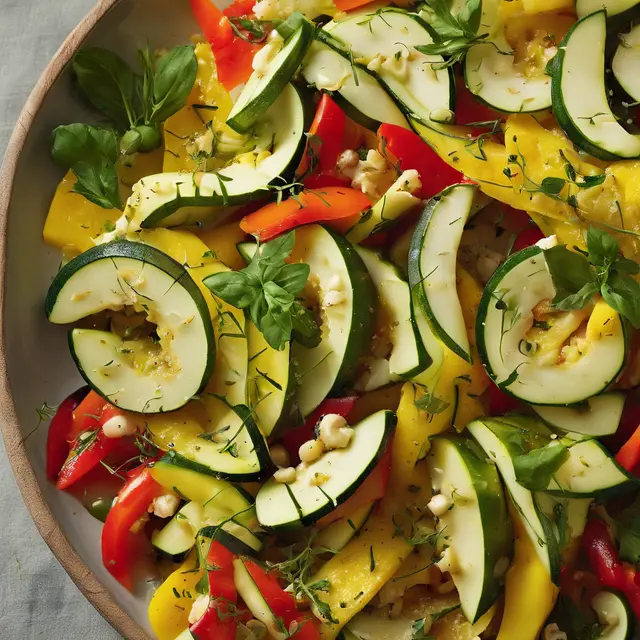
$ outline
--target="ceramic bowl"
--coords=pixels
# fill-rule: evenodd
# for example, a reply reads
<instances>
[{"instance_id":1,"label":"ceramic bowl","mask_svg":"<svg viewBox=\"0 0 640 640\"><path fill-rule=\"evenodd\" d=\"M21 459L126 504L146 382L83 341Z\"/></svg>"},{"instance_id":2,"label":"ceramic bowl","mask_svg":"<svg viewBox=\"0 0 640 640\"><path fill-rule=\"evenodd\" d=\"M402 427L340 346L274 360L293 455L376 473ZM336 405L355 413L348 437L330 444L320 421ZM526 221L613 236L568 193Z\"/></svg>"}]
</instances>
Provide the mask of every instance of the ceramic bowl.
<instances>
[{"instance_id":1,"label":"ceramic bowl","mask_svg":"<svg viewBox=\"0 0 640 640\"><path fill-rule=\"evenodd\" d=\"M41 77L22 112L8 147L0 176L0 267L4 276L0 284L2 340L0 347L0 410L6 448L25 502L43 538L79 588L107 620L128 640L148 640L151 636L146 613L150 590L148 586L133 595L122 588L102 566L100 548L100 523L87 513L75 499L55 489L45 478L45 457L46 427L37 425L36 410L45 402L56 404L82 383L69 354L65 329L47 323L43 303L48 286L59 265L60 253L42 243L42 229L52 196L64 172L52 162L50 154L51 130L59 124L97 121L96 113L85 108L74 87L68 64L83 43L106 46L133 62L137 46L147 41L153 46L167 47L186 42L198 29L191 15L187 0L101 0L63 44Z\"/></svg>"}]
</instances>

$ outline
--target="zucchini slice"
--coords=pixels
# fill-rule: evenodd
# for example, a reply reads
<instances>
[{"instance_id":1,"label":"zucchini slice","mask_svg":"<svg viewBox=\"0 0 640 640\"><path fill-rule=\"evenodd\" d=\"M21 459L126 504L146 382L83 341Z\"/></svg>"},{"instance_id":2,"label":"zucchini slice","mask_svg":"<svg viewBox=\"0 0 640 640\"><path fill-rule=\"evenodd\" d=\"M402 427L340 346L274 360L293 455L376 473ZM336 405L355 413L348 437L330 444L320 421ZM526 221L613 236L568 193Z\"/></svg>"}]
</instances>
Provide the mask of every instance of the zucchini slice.
<instances>
[{"instance_id":1,"label":"zucchini slice","mask_svg":"<svg viewBox=\"0 0 640 640\"><path fill-rule=\"evenodd\" d=\"M366 523L373 511L376 503L372 502L354 511L349 518L337 520L329 525L324 529L320 531L313 541L314 548L322 548L329 549L335 552L339 551L345 547L351 539L357 536Z\"/></svg>"},{"instance_id":2,"label":"zucchini slice","mask_svg":"<svg viewBox=\"0 0 640 640\"><path fill-rule=\"evenodd\" d=\"M176 425L169 420L165 422L155 421L147 423L153 441L160 449L173 452L176 463L199 473L237 482L249 482L260 479L272 465L267 445L264 439L253 419L251 411L244 405L231 406L222 398L208 396L201 400L205 405L210 420L211 428L205 431L197 421L182 422L177 430Z\"/></svg>"},{"instance_id":3,"label":"zucchini slice","mask_svg":"<svg viewBox=\"0 0 640 640\"><path fill-rule=\"evenodd\" d=\"M303 104L300 95L293 85L288 84L257 125L254 132L254 152L265 151L270 153L264 160L259 160L257 154L255 163L232 162L218 172L202 173L163 173L146 177L135 184L124 213L128 221L130 231L159 226L193 225L205 221L221 224L233 211L232 206L242 204L268 196L271 183L296 165L303 146L305 125Z\"/></svg>"},{"instance_id":4,"label":"zucchini slice","mask_svg":"<svg viewBox=\"0 0 640 640\"><path fill-rule=\"evenodd\" d=\"M609 19L620 16L640 4L639 0L576 0L576 13L579 18L585 17L597 11L605 9L608 20Z\"/></svg>"},{"instance_id":5,"label":"zucchini slice","mask_svg":"<svg viewBox=\"0 0 640 640\"><path fill-rule=\"evenodd\" d=\"M552 79L552 100L553 112L559 124L574 144L593 156L606 160L614 160L618 158L635 158L640 156L640 136L629 133L618 122L609 105L605 76L606 11L598 11L578 20L566 34L550 67Z\"/></svg>"},{"instance_id":6,"label":"zucchini slice","mask_svg":"<svg viewBox=\"0 0 640 640\"><path fill-rule=\"evenodd\" d=\"M300 527L312 524L344 502L354 493L373 469L383 454L396 424L395 414L390 411L378 411L360 422L353 427L354 431L350 444L344 449L331 450L299 472L295 481L290 484L277 483L272 477L263 485L256 496L256 510L259 522L266 529L274 530ZM317 485L318 477L325 481Z\"/></svg>"},{"instance_id":7,"label":"zucchini slice","mask_svg":"<svg viewBox=\"0 0 640 640\"><path fill-rule=\"evenodd\" d=\"M546 345L559 348L552 340L556 335L555 330L542 331L532 327L532 311L538 302L555 298L555 289L547 268L543 250L534 246L513 254L497 269L485 287L479 307L476 324L476 335L479 353L488 374L502 390L528 403L540 405L568 405L581 402L606 390L623 369L626 356L626 330L618 315L603 302L598 302L592 312L586 328L586 346L559 364L548 356L553 354ZM561 323L574 317L570 311L559 315L554 326L562 328Z\"/></svg>"},{"instance_id":8,"label":"zucchini slice","mask_svg":"<svg viewBox=\"0 0 640 640\"><path fill-rule=\"evenodd\" d=\"M179 510L177 514L161 529L155 531L152 535L152 545L160 554L171 559L176 562L183 560L196 543L198 537L215 538L224 544L234 552L246 555L254 555L262 550L262 542L248 526L240 523L227 513L226 509L212 503L204 505L197 502L189 502Z\"/></svg>"},{"instance_id":9,"label":"zucchini slice","mask_svg":"<svg viewBox=\"0 0 640 640\"><path fill-rule=\"evenodd\" d=\"M531 405L535 412L554 429L594 437L599 437L614 434L618 429L626 398L625 394L618 392L609 392L589 398L582 403L566 407L559 407Z\"/></svg>"},{"instance_id":10,"label":"zucchini slice","mask_svg":"<svg viewBox=\"0 0 640 640\"><path fill-rule=\"evenodd\" d=\"M284 41L281 49L267 65L264 70L254 70L228 116L226 124L239 133L245 133L256 124L266 111L272 105L295 74L314 38L315 26L300 14L293 14L288 21L296 20L297 28ZM272 45L268 42L267 47Z\"/></svg>"},{"instance_id":11,"label":"zucchini slice","mask_svg":"<svg viewBox=\"0 0 640 640\"><path fill-rule=\"evenodd\" d=\"M472 210L473 202L477 189L475 185L460 184L449 187L428 202L413 234L408 262L410 289L419 291L418 299L433 331L445 345L466 361L472 362L469 342L456 286L456 269L458 248L466 222Z\"/></svg>"},{"instance_id":12,"label":"zucchini slice","mask_svg":"<svg viewBox=\"0 0 640 640\"><path fill-rule=\"evenodd\" d=\"M215 358L214 333L207 305L202 293L183 266L156 248L141 243L122 240L93 247L67 263L57 274L48 291L45 308L49 321L58 324L68 324L106 310L116 310L129 307L146 314L147 321L156 325L157 341L150 336L132 339L106 331L87 329L72 329L69 335L71 353L81 374L92 388L110 402L126 410L145 413L158 413L172 411L184 405L205 386L212 370Z\"/></svg>"},{"instance_id":13,"label":"zucchini slice","mask_svg":"<svg viewBox=\"0 0 640 640\"><path fill-rule=\"evenodd\" d=\"M462 611L470 623L474 623L495 603L501 591L500 565L507 567L511 556L512 544L511 527L501 483L495 466L486 460L486 455L474 441L456 436L437 436L431 442L432 446L427 458L433 492L445 496L451 503L451 508L438 517L438 530L443 533L445 544L449 545L446 551L451 566L450 573L460 597Z\"/></svg>"},{"instance_id":14,"label":"zucchini slice","mask_svg":"<svg viewBox=\"0 0 640 640\"><path fill-rule=\"evenodd\" d=\"M385 260L377 253L364 247L356 247L357 252L363 261L377 290L379 303L382 307L389 329L389 340L391 344L391 351L388 358L390 375L410 379L422 372L430 365L431 361L423 345L414 317L410 290L409 286L396 266Z\"/></svg>"},{"instance_id":15,"label":"zucchini slice","mask_svg":"<svg viewBox=\"0 0 640 640\"><path fill-rule=\"evenodd\" d=\"M327 40L313 42L302 64L301 72L306 82L320 90L331 91L343 98L356 112L364 117L365 126L375 129L381 123L390 123L409 128L406 118L372 73L364 66L352 61L348 53L335 44L329 45ZM363 118L350 112L348 115L361 122Z\"/></svg>"},{"instance_id":16,"label":"zucchini slice","mask_svg":"<svg viewBox=\"0 0 640 640\"><path fill-rule=\"evenodd\" d=\"M596 613L600 624L604 626L601 637L610 640L630 640L634 637L635 623L635 615L624 595L614 590L604 590L599 593L592 599L591 606Z\"/></svg>"},{"instance_id":17,"label":"zucchini slice","mask_svg":"<svg viewBox=\"0 0 640 640\"><path fill-rule=\"evenodd\" d=\"M640 101L640 77L638 73L640 66L640 25L634 25L628 33L624 33L619 35L621 41L616 50L611 63L611 68L615 78L624 91L635 101Z\"/></svg>"},{"instance_id":18,"label":"zucchini slice","mask_svg":"<svg viewBox=\"0 0 640 640\"><path fill-rule=\"evenodd\" d=\"M561 562L559 545L551 523L538 504L536 494L521 486L516 480L513 459L522 453L520 449L511 437L516 427L494 419L482 418L471 422L467 427L470 433L480 445L489 459L495 463L509 495L517 511L521 515L523 523L539 558L555 584L559 581Z\"/></svg>"},{"instance_id":19,"label":"zucchini slice","mask_svg":"<svg viewBox=\"0 0 640 640\"><path fill-rule=\"evenodd\" d=\"M248 390L249 403L252 408L256 423L265 437L274 437L283 427L297 424L296 380L293 367L290 362L290 342L281 350L277 350L269 345L252 321L248 319L246 323L249 349Z\"/></svg>"},{"instance_id":20,"label":"zucchini slice","mask_svg":"<svg viewBox=\"0 0 640 640\"><path fill-rule=\"evenodd\" d=\"M442 68L443 56L422 54L414 47L433 43L427 26L418 15L396 8L382 8L374 12L368 7L348 14L343 20L329 22L324 28L343 45L344 50L349 51L358 62L374 72L380 83L394 99L402 111L415 117L428 120L433 112L452 110L455 96L455 84L452 67Z\"/></svg>"},{"instance_id":21,"label":"zucchini slice","mask_svg":"<svg viewBox=\"0 0 640 640\"><path fill-rule=\"evenodd\" d=\"M313 348L307 348L296 342L291 347L292 360L296 363L296 377L298 381L298 401L301 414L306 417L330 394L340 392L353 378L360 358L367 353L373 332L377 301L374 287L365 265L351 244L338 233L319 225L308 225L297 229L294 248L290 258L292 262L301 261L310 265L310 280L317 283L318 302L321 312L321 343Z\"/></svg>"}]
</instances>

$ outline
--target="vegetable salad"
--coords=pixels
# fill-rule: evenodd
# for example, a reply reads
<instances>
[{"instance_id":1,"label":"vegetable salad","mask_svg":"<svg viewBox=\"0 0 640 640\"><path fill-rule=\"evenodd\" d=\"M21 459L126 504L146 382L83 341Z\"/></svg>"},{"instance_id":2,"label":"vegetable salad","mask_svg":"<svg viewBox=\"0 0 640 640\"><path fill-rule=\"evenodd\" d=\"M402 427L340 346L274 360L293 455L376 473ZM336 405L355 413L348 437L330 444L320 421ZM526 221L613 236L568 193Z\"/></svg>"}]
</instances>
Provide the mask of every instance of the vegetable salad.
<instances>
[{"instance_id":1,"label":"vegetable salad","mask_svg":"<svg viewBox=\"0 0 640 640\"><path fill-rule=\"evenodd\" d=\"M53 131L52 160L66 170L45 220L44 240L64 257L45 298L48 321L67 326L69 351L85 384L53 408L45 404L38 413L49 422L46 473L58 489L70 492L102 523L102 562L115 581L130 591L152 583L148 622L158 640L473 640L631 639L640 610L640 402L640 282L640 129L637 123L640 3L628 0L443 0L392 4L359 0L238 0L222 11L209 0L189 0L202 34L170 50L141 47L130 61L102 47L83 47L71 63L79 90L96 111L97 124L63 123Z\"/></svg>"}]
</instances>

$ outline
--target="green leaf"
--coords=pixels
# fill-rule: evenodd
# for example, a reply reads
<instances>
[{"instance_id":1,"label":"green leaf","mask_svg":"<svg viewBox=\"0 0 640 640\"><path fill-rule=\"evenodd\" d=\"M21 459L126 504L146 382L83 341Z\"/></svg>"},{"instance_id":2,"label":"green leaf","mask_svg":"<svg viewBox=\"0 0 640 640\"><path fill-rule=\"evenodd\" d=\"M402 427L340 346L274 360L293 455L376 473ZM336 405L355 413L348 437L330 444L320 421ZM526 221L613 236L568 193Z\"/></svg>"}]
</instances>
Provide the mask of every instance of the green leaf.
<instances>
[{"instance_id":1,"label":"green leaf","mask_svg":"<svg viewBox=\"0 0 640 640\"><path fill-rule=\"evenodd\" d=\"M77 179L73 191L85 197L95 204L107 209L120 208L119 181L115 165L118 157L117 138L113 130L93 127L85 124L76 123L57 127L53 132L52 156L55 162L65 167L71 168Z\"/></svg>"},{"instance_id":2,"label":"green leaf","mask_svg":"<svg viewBox=\"0 0 640 640\"><path fill-rule=\"evenodd\" d=\"M640 272L640 265L633 260L628 259L620 257L616 261L613 266L612 269L621 274L636 275Z\"/></svg>"},{"instance_id":3,"label":"green leaf","mask_svg":"<svg viewBox=\"0 0 640 640\"><path fill-rule=\"evenodd\" d=\"M275 312L270 309L262 320L262 332L265 339L271 347L278 350L282 350L290 337L292 328L291 314L280 312Z\"/></svg>"},{"instance_id":4,"label":"green leaf","mask_svg":"<svg viewBox=\"0 0 640 640\"><path fill-rule=\"evenodd\" d=\"M569 455L568 449L564 445L554 443L517 456L513 460L513 465L517 482L524 487L533 491L547 490L553 475L567 459Z\"/></svg>"},{"instance_id":5,"label":"green leaf","mask_svg":"<svg viewBox=\"0 0 640 640\"><path fill-rule=\"evenodd\" d=\"M606 178L606 173L595 175L589 176L591 175L582 176L582 181L576 182L577 186L584 189L588 189L602 184Z\"/></svg>"},{"instance_id":6,"label":"green leaf","mask_svg":"<svg viewBox=\"0 0 640 640\"><path fill-rule=\"evenodd\" d=\"M295 242L295 231L290 231L262 245L262 249L260 255L260 261L266 264L283 263L285 259L289 256L293 249Z\"/></svg>"},{"instance_id":7,"label":"green leaf","mask_svg":"<svg viewBox=\"0 0 640 640\"><path fill-rule=\"evenodd\" d=\"M640 328L640 284L630 276L623 276L614 272L609 278L608 282L602 285L601 289L601 293L604 300L609 306L627 319L636 329Z\"/></svg>"},{"instance_id":8,"label":"green leaf","mask_svg":"<svg viewBox=\"0 0 640 640\"><path fill-rule=\"evenodd\" d=\"M433 415L444 412L450 405L450 403L436 396L427 389L425 389L425 393L419 398L414 401L414 403L417 408Z\"/></svg>"},{"instance_id":9,"label":"green leaf","mask_svg":"<svg viewBox=\"0 0 640 640\"><path fill-rule=\"evenodd\" d=\"M547 621L548 623L555 622L562 631L564 631L571 640L596 640L603 637L602 633L605 627L597 622L595 612L589 607L581 608L576 605L570 597L560 592L555 607Z\"/></svg>"},{"instance_id":10,"label":"green leaf","mask_svg":"<svg viewBox=\"0 0 640 640\"><path fill-rule=\"evenodd\" d=\"M640 563L640 496L637 496L634 503L619 513L615 519L619 548L620 558L625 561L635 564Z\"/></svg>"},{"instance_id":11,"label":"green leaf","mask_svg":"<svg viewBox=\"0 0 640 640\"><path fill-rule=\"evenodd\" d=\"M566 180L562 178L554 177L547 177L542 180L540 187L541 192L547 195L558 195L566 185Z\"/></svg>"},{"instance_id":12,"label":"green leaf","mask_svg":"<svg viewBox=\"0 0 640 640\"><path fill-rule=\"evenodd\" d=\"M260 294L259 286L243 271L235 272L230 271L228 272L221 272L213 274L204 280L204 284L211 290L213 294L230 304L241 309L249 307Z\"/></svg>"},{"instance_id":13,"label":"green leaf","mask_svg":"<svg viewBox=\"0 0 640 640\"><path fill-rule=\"evenodd\" d=\"M591 299L593 295L599 291L598 283L586 283L578 292L569 295L558 302L555 303L555 307L560 310L565 310L580 309L584 308Z\"/></svg>"},{"instance_id":14,"label":"green leaf","mask_svg":"<svg viewBox=\"0 0 640 640\"><path fill-rule=\"evenodd\" d=\"M82 47L75 56L73 60L73 69L77 77L80 87L92 105L105 114L119 129L124 129L135 124L135 117L133 105L137 78L131 67L117 54L101 47Z\"/></svg>"},{"instance_id":15,"label":"green leaf","mask_svg":"<svg viewBox=\"0 0 640 640\"><path fill-rule=\"evenodd\" d=\"M619 247L618 243L612 235L595 227L590 226L587 235L587 246L589 262L597 266L607 266L613 263L619 256Z\"/></svg>"},{"instance_id":16,"label":"green leaf","mask_svg":"<svg viewBox=\"0 0 640 640\"><path fill-rule=\"evenodd\" d=\"M184 106L195 82L198 67L194 47L190 45L182 45L174 48L164 55L158 63L153 79L152 107L149 118L150 122L162 122L175 113Z\"/></svg>"},{"instance_id":17,"label":"green leaf","mask_svg":"<svg viewBox=\"0 0 640 640\"><path fill-rule=\"evenodd\" d=\"M278 272L273 281L289 293L295 296L303 289L310 275L310 268L308 264L302 263L296 263L292 264L285 264Z\"/></svg>"},{"instance_id":18,"label":"green leaf","mask_svg":"<svg viewBox=\"0 0 640 640\"><path fill-rule=\"evenodd\" d=\"M321 332L320 328L316 322L313 312L296 301L292 307L291 317L292 315L292 338L308 349L314 348L320 344L321 338Z\"/></svg>"},{"instance_id":19,"label":"green leaf","mask_svg":"<svg viewBox=\"0 0 640 640\"><path fill-rule=\"evenodd\" d=\"M562 244L543 251L549 272L552 278L556 293L553 303L557 305L569 296L580 294L578 298L574 299L575 303L584 297L591 287L585 285L596 285L597 291L597 282L595 274L586 257L579 253L570 251Z\"/></svg>"}]
</instances>

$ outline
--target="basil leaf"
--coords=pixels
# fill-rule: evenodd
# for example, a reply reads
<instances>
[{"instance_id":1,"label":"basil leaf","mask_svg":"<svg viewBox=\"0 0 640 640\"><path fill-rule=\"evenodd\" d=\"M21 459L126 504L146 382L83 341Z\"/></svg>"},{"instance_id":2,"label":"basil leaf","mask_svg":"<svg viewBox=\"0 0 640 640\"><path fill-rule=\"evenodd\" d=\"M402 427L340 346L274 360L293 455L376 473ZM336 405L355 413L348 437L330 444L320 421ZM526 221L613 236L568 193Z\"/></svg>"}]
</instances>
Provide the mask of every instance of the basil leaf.
<instances>
[{"instance_id":1,"label":"basil leaf","mask_svg":"<svg viewBox=\"0 0 640 640\"><path fill-rule=\"evenodd\" d=\"M310 268L308 264L302 263L296 263L292 264L285 264L278 272L273 281L289 293L295 296L303 289L310 275Z\"/></svg>"},{"instance_id":2,"label":"basil leaf","mask_svg":"<svg viewBox=\"0 0 640 640\"><path fill-rule=\"evenodd\" d=\"M604 300L610 307L629 320L636 329L640 328L640 284L630 276L623 276L614 272L609 278L608 282L602 285L601 289L601 293Z\"/></svg>"},{"instance_id":3,"label":"basil leaf","mask_svg":"<svg viewBox=\"0 0 640 640\"><path fill-rule=\"evenodd\" d=\"M292 338L305 347L309 349L313 348L319 345L321 340L321 333L320 328L316 322L313 312L298 302L295 302L292 308Z\"/></svg>"},{"instance_id":4,"label":"basil leaf","mask_svg":"<svg viewBox=\"0 0 640 640\"><path fill-rule=\"evenodd\" d=\"M264 294L269 310L274 312L281 313L289 310L293 304L294 300L294 296L278 285L274 282L265 282L263 286Z\"/></svg>"},{"instance_id":5,"label":"basil leaf","mask_svg":"<svg viewBox=\"0 0 640 640\"><path fill-rule=\"evenodd\" d=\"M282 263L291 253L293 249L295 241L295 231L290 231L262 245L262 249L260 255L260 261L266 264Z\"/></svg>"},{"instance_id":6,"label":"basil leaf","mask_svg":"<svg viewBox=\"0 0 640 640\"><path fill-rule=\"evenodd\" d=\"M632 260L624 258L618 258L614 264L612 268L620 274L637 275L640 271L640 265L636 262Z\"/></svg>"},{"instance_id":7,"label":"basil leaf","mask_svg":"<svg viewBox=\"0 0 640 640\"><path fill-rule=\"evenodd\" d=\"M213 274L205 279L204 283L212 292L212 293L226 302L238 308L244 308L249 307L260 294L259 288L246 273L241 271L237 272L222 272Z\"/></svg>"},{"instance_id":8,"label":"basil leaf","mask_svg":"<svg viewBox=\"0 0 640 640\"><path fill-rule=\"evenodd\" d=\"M153 77L153 85L152 106L149 118L150 122L162 122L175 113L184 106L195 82L198 67L194 47L190 45L182 45L174 48L164 55L158 63L156 72Z\"/></svg>"},{"instance_id":9,"label":"basil leaf","mask_svg":"<svg viewBox=\"0 0 640 640\"><path fill-rule=\"evenodd\" d=\"M577 298L571 300L572 305L581 301L585 304L589 298L584 296L595 286L595 288L591 293L597 291L597 280L592 268L586 257L579 253L570 251L565 246L559 245L544 251L547 266L556 291L556 295L553 301L554 305L558 305L567 297L580 294ZM567 308L579 308L574 305Z\"/></svg>"},{"instance_id":10,"label":"basil leaf","mask_svg":"<svg viewBox=\"0 0 640 640\"><path fill-rule=\"evenodd\" d=\"M291 334L292 326L292 319L290 314L277 312L270 309L262 320L262 332L265 339L274 349L281 350L283 349Z\"/></svg>"},{"instance_id":11,"label":"basil leaf","mask_svg":"<svg viewBox=\"0 0 640 640\"><path fill-rule=\"evenodd\" d=\"M596 282L592 283L586 283L578 292L569 295L557 302L554 301L554 305L557 309L562 310L583 309L593 296L600 290Z\"/></svg>"},{"instance_id":12,"label":"basil leaf","mask_svg":"<svg viewBox=\"0 0 640 640\"><path fill-rule=\"evenodd\" d=\"M262 332L262 318L266 315L267 311L267 305L265 300L264 295L261 294L254 299L249 308L250 315L252 320L258 329Z\"/></svg>"},{"instance_id":13,"label":"basil leaf","mask_svg":"<svg viewBox=\"0 0 640 640\"><path fill-rule=\"evenodd\" d=\"M608 266L618 259L619 255L619 247L618 243L613 236L606 232L591 226L588 231L587 236L587 246L589 262L597 266Z\"/></svg>"},{"instance_id":14,"label":"basil leaf","mask_svg":"<svg viewBox=\"0 0 640 640\"><path fill-rule=\"evenodd\" d=\"M606 173L595 175L586 175L581 177L581 181L575 183L577 186L584 189L588 189L602 184L606 178Z\"/></svg>"},{"instance_id":15,"label":"basil leaf","mask_svg":"<svg viewBox=\"0 0 640 640\"><path fill-rule=\"evenodd\" d=\"M101 111L120 129L124 129L135 124L135 118L133 105L137 78L131 67L117 54L100 47L82 47L75 56L73 60L73 69L83 92L94 107Z\"/></svg>"},{"instance_id":16,"label":"basil leaf","mask_svg":"<svg viewBox=\"0 0 640 640\"><path fill-rule=\"evenodd\" d=\"M569 455L568 449L563 444L551 444L517 456L513 460L513 465L517 482L526 488L533 491L542 491L547 489L553 475L567 459Z\"/></svg>"},{"instance_id":17,"label":"basil leaf","mask_svg":"<svg viewBox=\"0 0 640 640\"><path fill-rule=\"evenodd\" d=\"M60 126L53 131L52 157L56 163L71 169L77 178L73 191L85 197L96 205L108 209L121 207L119 191L119 181L115 165L118 157L117 137L113 130L98 128L80 123Z\"/></svg>"}]
</instances>

